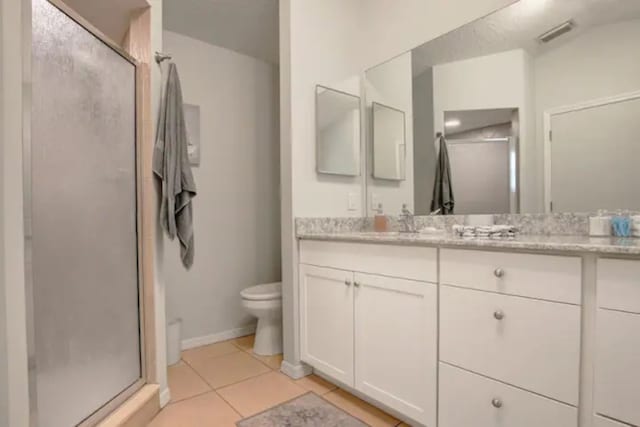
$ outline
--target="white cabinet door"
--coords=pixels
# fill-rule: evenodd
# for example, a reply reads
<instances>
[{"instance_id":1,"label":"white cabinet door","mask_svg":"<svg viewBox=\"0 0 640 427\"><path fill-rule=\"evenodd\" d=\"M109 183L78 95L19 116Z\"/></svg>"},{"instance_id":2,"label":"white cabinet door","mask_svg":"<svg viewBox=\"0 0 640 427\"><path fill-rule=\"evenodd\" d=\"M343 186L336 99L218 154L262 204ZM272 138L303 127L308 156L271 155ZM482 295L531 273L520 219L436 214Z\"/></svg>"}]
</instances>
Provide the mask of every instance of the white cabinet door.
<instances>
[{"instance_id":1,"label":"white cabinet door","mask_svg":"<svg viewBox=\"0 0 640 427\"><path fill-rule=\"evenodd\" d=\"M356 389L422 424L429 426L436 426L437 362L437 286L429 283L355 273L355 319Z\"/></svg>"},{"instance_id":2,"label":"white cabinet door","mask_svg":"<svg viewBox=\"0 0 640 427\"><path fill-rule=\"evenodd\" d=\"M354 342L353 338L354 330L353 273L345 271L306 265L300 265L300 297L301 359L320 371L352 387L354 383Z\"/></svg>"},{"instance_id":3,"label":"white cabinet door","mask_svg":"<svg viewBox=\"0 0 640 427\"><path fill-rule=\"evenodd\" d=\"M599 309L597 316L597 345L596 368L595 402L596 412L605 416L634 425L640 425L640 315L614 311Z\"/></svg>"},{"instance_id":4,"label":"white cabinet door","mask_svg":"<svg viewBox=\"0 0 640 427\"><path fill-rule=\"evenodd\" d=\"M577 408L534 394L476 374L441 363L440 368L439 427L578 427L578 413Z\"/></svg>"}]
</instances>

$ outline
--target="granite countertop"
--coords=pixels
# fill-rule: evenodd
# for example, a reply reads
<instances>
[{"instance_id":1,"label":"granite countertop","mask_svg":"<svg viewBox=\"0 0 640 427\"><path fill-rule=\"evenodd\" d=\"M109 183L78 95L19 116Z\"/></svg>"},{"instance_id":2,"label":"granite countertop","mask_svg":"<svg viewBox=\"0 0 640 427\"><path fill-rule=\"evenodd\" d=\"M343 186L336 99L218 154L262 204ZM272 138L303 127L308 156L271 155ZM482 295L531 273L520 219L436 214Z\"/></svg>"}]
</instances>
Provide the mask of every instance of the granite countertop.
<instances>
[{"instance_id":1,"label":"granite countertop","mask_svg":"<svg viewBox=\"0 0 640 427\"><path fill-rule=\"evenodd\" d=\"M573 235L520 235L513 239L461 238L448 233L432 234L390 232L386 233L345 231L347 232L315 232L299 231L297 235L298 239L352 242L393 244L423 246L440 246L455 247L508 249L565 252L573 252L626 255L640 255L640 238L594 237Z\"/></svg>"}]
</instances>

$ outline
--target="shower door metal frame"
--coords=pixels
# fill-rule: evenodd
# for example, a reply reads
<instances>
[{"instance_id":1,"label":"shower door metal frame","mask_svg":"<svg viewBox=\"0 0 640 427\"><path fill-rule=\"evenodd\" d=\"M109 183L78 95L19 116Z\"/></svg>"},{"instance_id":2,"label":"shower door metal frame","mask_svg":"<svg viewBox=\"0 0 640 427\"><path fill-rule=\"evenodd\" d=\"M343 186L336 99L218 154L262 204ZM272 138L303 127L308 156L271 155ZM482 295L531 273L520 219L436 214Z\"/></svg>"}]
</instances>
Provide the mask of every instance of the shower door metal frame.
<instances>
[{"instance_id":1,"label":"shower door metal frame","mask_svg":"<svg viewBox=\"0 0 640 427\"><path fill-rule=\"evenodd\" d=\"M146 339L145 328L152 313L145 311L144 303L145 297L145 278L143 272L143 237L142 192L143 188L141 124L142 118L142 88L140 83L142 76L141 63L82 17L61 0L46 0L72 20L135 67L134 85L135 113L135 132L136 219L137 264L138 286L138 313L140 348L140 378L78 424L77 427L87 427L96 425L138 391L149 381L147 367L147 353L154 350L151 340ZM22 70L23 92L23 180L25 266L26 320L27 327L30 427L38 427L35 345L35 319L33 293L32 250L32 225L31 148L32 144L31 131L32 87L32 0L22 0Z\"/></svg>"}]
</instances>

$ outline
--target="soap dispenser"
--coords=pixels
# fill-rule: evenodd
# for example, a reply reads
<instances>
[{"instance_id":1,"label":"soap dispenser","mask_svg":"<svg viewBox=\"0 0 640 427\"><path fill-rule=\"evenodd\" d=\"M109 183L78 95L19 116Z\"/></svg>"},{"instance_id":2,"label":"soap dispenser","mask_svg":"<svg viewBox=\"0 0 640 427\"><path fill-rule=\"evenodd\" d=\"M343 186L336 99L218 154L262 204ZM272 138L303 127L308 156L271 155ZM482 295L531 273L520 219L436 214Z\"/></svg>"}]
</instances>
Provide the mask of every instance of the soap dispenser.
<instances>
[{"instance_id":1,"label":"soap dispenser","mask_svg":"<svg viewBox=\"0 0 640 427\"><path fill-rule=\"evenodd\" d=\"M388 228L388 221L387 217L383 213L382 203L379 203L376 209L376 213L374 217L374 232L386 232Z\"/></svg>"}]
</instances>

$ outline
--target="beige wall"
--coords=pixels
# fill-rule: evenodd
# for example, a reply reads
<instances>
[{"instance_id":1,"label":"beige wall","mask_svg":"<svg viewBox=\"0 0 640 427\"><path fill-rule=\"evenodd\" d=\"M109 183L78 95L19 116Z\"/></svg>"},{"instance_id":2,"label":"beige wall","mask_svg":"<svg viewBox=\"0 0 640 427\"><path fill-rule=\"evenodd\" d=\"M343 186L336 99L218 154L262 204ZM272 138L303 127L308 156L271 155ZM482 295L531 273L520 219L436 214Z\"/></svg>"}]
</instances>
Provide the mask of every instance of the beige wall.
<instances>
[{"instance_id":1,"label":"beige wall","mask_svg":"<svg viewBox=\"0 0 640 427\"><path fill-rule=\"evenodd\" d=\"M21 0L0 0L2 4L2 20L0 27L2 42L2 69L1 73L2 87L1 97L3 117L2 136L2 155L0 159L3 163L1 179L3 204L1 213L3 231L1 242L4 262L1 281L4 285L4 309L0 311L5 316L1 324L6 330L6 358L0 359L7 371L6 383L9 426L28 425L28 386L25 311L24 267L22 156L22 19Z\"/></svg>"}]
</instances>

